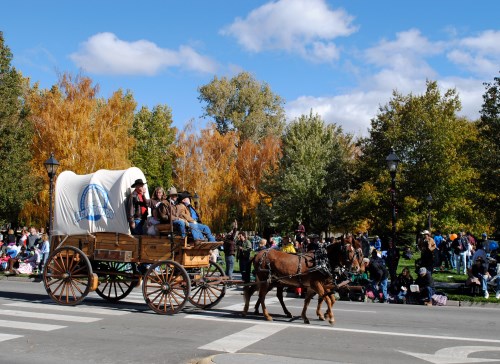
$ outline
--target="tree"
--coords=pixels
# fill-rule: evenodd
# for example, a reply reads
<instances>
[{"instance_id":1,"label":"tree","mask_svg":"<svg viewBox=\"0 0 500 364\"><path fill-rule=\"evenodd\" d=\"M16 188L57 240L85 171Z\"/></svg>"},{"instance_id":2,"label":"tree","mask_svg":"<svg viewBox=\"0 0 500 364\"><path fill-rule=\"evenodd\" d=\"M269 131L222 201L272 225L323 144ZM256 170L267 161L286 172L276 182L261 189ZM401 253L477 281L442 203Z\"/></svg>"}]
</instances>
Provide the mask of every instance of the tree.
<instances>
[{"instance_id":1,"label":"tree","mask_svg":"<svg viewBox=\"0 0 500 364\"><path fill-rule=\"evenodd\" d=\"M481 117L480 121L478 125L480 137L480 154L477 161L481 171L481 186L484 193L484 206L490 211L493 224L497 229L500 225L500 127L500 77L495 77L493 83L484 83L486 90L483 96L484 102L480 113Z\"/></svg>"},{"instance_id":2,"label":"tree","mask_svg":"<svg viewBox=\"0 0 500 364\"><path fill-rule=\"evenodd\" d=\"M271 221L276 229L289 231L296 226L298 220L302 220L311 231L324 231L329 223L329 213L326 202L329 197L338 199L346 193L348 186L347 170L349 150L347 147L349 138L342 133L342 129L333 124L325 125L320 116L311 114L307 116L303 115L288 125L282 140L282 157L275 172L267 177L263 186L263 190L267 195L274 221Z\"/></svg>"},{"instance_id":3,"label":"tree","mask_svg":"<svg viewBox=\"0 0 500 364\"><path fill-rule=\"evenodd\" d=\"M199 88L200 95L199 100L206 103L204 117L213 118L218 131L222 134L236 130L240 132L240 137L242 141L249 139L256 142L269 135L281 136L285 121L285 115L283 107L283 100L279 96L274 94L267 84L256 81L253 76L246 72L242 72L231 79L215 77L210 83Z\"/></svg>"},{"instance_id":4,"label":"tree","mask_svg":"<svg viewBox=\"0 0 500 364\"><path fill-rule=\"evenodd\" d=\"M433 207L433 225L446 231L467 227L478 228L483 220L477 209L475 198L477 191L476 185L477 171L471 166L467 146L475 144L476 134L474 124L456 115L461 107L457 92L453 89L448 90L442 95L436 82L428 81L425 95L404 95L394 92L393 97L380 111L371 124L370 136L360 142L362 155L359 166L360 181L369 181L377 188L380 198L377 209L373 229L380 234L390 230L390 179L385 160L392 146L401 160L397 176L398 232L412 233L426 226L427 207L425 198L430 192L434 200Z\"/></svg>"},{"instance_id":5,"label":"tree","mask_svg":"<svg viewBox=\"0 0 500 364\"><path fill-rule=\"evenodd\" d=\"M39 188L39 181L32 175L30 163L33 153L32 139L33 128L28 118L28 109L24 103L23 96L23 88L26 87L26 82L15 68L11 67L12 53L4 42L3 34L0 30L0 165L0 225L7 223L17 224L19 214L25 203L31 199Z\"/></svg>"},{"instance_id":6,"label":"tree","mask_svg":"<svg viewBox=\"0 0 500 364\"><path fill-rule=\"evenodd\" d=\"M140 168L144 171L149 187L153 188L156 186L161 186L168 189L172 183L172 146L175 140L175 129L171 127L172 121L171 109L165 105L158 105L151 111L146 107L142 107L140 111L135 115L133 126L130 133L135 139L135 146L131 149L130 158L133 165Z\"/></svg>"},{"instance_id":7,"label":"tree","mask_svg":"<svg viewBox=\"0 0 500 364\"><path fill-rule=\"evenodd\" d=\"M34 154L32 161L32 174L44 180L46 184L35 199L23 208L22 215L26 220L47 221L48 209L48 179L43 163L53 151L61 165L59 171L70 170L78 174L88 174L100 169L125 169L131 166L128 156L134 141L128 133L131 128L136 104L131 94L116 90L108 100L98 98L98 86L93 86L91 78L79 76L75 77L64 73L60 78L58 85L54 85L50 90L39 89L37 85L30 89L26 98L31 111L31 117L35 130L33 142Z\"/></svg>"}]
</instances>

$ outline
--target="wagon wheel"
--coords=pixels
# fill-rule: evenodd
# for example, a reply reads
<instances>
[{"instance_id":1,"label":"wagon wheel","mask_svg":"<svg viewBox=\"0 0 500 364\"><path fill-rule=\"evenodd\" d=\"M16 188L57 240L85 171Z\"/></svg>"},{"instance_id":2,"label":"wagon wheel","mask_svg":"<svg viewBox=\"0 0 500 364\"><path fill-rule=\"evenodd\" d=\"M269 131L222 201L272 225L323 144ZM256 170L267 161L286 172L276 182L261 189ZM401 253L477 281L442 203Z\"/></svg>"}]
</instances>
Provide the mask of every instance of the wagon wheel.
<instances>
[{"instance_id":1,"label":"wagon wheel","mask_svg":"<svg viewBox=\"0 0 500 364\"><path fill-rule=\"evenodd\" d=\"M144 276L143 289L143 295L148 306L156 312L162 314L174 314L180 311L185 305L188 299L191 287L190 280L187 272L179 263L172 261L162 261L155 264L151 265Z\"/></svg>"},{"instance_id":2,"label":"wagon wheel","mask_svg":"<svg viewBox=\"0 0 500 364\"><path fill-rule=\"evenodd\" d=\"M111 302L116 302L128 296L132 290L136 287L139 280L136 275L137 271L134 263L125 262L103 261L99 261L94 272L99 276L99 285L95 292L104 299Z\"/></svg>"},{"instance_id":3,"label":"wagon wheel","mask_svg":"<svg viewBox=\"0 0 500 364\"><path fill-rule=\"evenodd\" d=\"M90 290L93 277L92 269L88 258L79 248L69 246L56 249L49 257L45 265L43 274L44 286L49 296L56 302L63 305L76 305L86 297Z\"/></svg>"},{"instance_id":4,"label":"wagon wheel","mask_svg":"<svg viewBox=\"0 0 500 364\"><path fill-rule=\"evenodd\" d=\"M195 276L192 282L193 286L189 299L190 303L199 308L208 309L217 305L224 296L226 292L226 287L225 282L220 278L225 276L223 269L217 263L210 262L210 267L201 268L199 277Z\"/></svg>"}]
</instances>

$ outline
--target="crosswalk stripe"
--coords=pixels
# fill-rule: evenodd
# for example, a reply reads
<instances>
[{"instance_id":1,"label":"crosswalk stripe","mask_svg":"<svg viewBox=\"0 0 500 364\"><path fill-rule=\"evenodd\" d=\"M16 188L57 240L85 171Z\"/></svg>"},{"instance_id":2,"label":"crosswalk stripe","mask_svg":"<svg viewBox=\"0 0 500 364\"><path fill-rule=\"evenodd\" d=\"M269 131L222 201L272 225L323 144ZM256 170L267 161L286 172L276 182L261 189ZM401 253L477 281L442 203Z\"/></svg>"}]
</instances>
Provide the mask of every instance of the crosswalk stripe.
<instances>
[{"instance_id":1,"label":"crosswalk stripe","mask_svg":"<svg viewBox=\"0 0 500 364\"><path fill-rule=\"evenodd\" d=\"M52 320L61 321L77 322L88 323L98 321L102 319L100 318L89 317L77 316L65 315L36 312L25 311L9 310L0 309L0 315L4 315L20 317L25 318L48 319Z\"/></svg>"},{"instance_id":2,"label":"crosswalk stripe","mask_svg":"<svg viewBox=\"0 0 500 364\"><path fill-rule=\"evenodd\" d=\"M4 334L0 333L0 342L5 341L22 337L22 335L18 335Z\"/></svg>"},{"instance_id":3,"label":"crosswalk stripe","mask_svg":"<svg viewBox=\"0 0 500 364\"><path fill-rule=\"evenodd\" d=\"M51 331L59 329L66 328L67 326L56 325L50 324L42 324L30 322L13 321L5 320L0 320L0 327L5 328L11 328L28 330L43 331Z\"/></svg>"},{"instance_id":4,"label":"crosswalk stripe","mask_svg":"<svg viewBox=\"0 0 500 364\"><path fill-rule=\"evenodd\" d=\"M6 306L13 306L17 308L30 308L48 310L54 310L67 312L84 313L98 314L105 315L113 315L117 316L129 314L129 311L121 311L116 309L112 309L98 308L87 306L82 305L76 306L65 306L47 303L18 302L14 303L4 304Z\"/></svg>"},{"instance_id":5,"label":"crosswalk stripe","mask_svg":"<svg viewBox=\"0 0 500 364\"><path fill-rule=\"evenodd\" d=\"M231 335L222 338L200 347L198 349L202 349L234 353L242 349L268 337L286 328L285 326L274 326L256 325Z\"/></svg>"}]
</instances>

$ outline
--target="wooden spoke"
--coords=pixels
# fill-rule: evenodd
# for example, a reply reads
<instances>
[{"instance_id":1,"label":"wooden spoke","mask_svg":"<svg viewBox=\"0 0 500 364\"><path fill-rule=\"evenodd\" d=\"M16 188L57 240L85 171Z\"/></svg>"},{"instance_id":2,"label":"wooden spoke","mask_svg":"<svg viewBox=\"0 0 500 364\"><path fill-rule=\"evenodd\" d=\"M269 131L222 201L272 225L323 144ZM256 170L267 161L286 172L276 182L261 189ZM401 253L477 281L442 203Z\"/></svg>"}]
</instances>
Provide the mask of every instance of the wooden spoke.
<instances>
[{"instance_id":1,"label":"wooden spoke","mask_svg":"<svg viewBox=\"0 0 500 364\"><path fill-rule=\"evenodd\" d=\"M159 314L174 314L180 311L185 305L188 299L191 287L189 275L181 265L173 261L162 261L150 266L144 277L143 294L145 300L149 307Z\"/></svg>"},{"instance_id":2,"label":"wooden spoke","mask_svg":"<svg viewBox=\"0 0 500 364\"><path fill-rule=\"evenodd\" d=\"M82 251L75 247L61 247L53 252L49 257L45 265L43 275L45 288L50 297L57 303L65 305L74 305L82 301L87 295L90 290L90 284L92 277L92 268L87 257Z\"/></svg>"},{"instance_id":3,"label":"wooden spoke","mask_svg":"<svg viewBox=\"0 0 500 364\"><path fill-rule=\"evenodd\" d=\"M225 275L223 269L217 264L211 262L209 267L201 269L191 274L194 278L192 280L192 284L194 287L189 298L190 303L199 308L208 309L217 305L224 296L226 291L226 287L224 281L218 278L224 277Z\"/></svg>"},{"instance_id":4,"label":"wooden spoke","mask_svg":"<svg viewBox=\"0 0 500 364\"><path fill-rule=\"evenodd\" d=\"M136 287L139 279L139 275L135 263L132 263L99 261L95 265L94 272L99 276L99 285L96 290L97 294L104 299L112 302L116 302L123 299L129 295L132 290Z\"/></svg>"}]
</instances>

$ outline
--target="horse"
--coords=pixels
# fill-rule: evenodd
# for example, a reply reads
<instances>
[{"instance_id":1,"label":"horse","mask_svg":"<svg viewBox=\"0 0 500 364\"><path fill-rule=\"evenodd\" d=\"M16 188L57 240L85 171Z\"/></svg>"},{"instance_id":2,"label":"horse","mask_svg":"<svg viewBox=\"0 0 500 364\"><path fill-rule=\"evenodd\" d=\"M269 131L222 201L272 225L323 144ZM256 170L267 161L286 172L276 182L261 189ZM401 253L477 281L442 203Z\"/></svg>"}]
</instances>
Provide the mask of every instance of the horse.
<instances>
[{"instance_id":1,"label":"horse","mask_svg":"<svg viewBox=\"0 0 500 364\"><path fill-rule=\"evenodd\" d=\"M259 302L263 309L263 314L267 320L272 320L265 305L265 297L269 290L275 287L279 288L277 296L285 313L289 317L293 317L286 308L282 299L283 287L288 286L309 288L305 300L301 316L305 323L309 323L306 313L310 301L315 294L327 302L328 308L326 315L330 324L334 324L334 318L332 308L335 299L325 287L334 287L335 283L331 275L325 275L315 264L314 252L309 252L302 255L294 255L272 249L259 252L253 259L253 263L257 280L256 284L259 285L259 300L256 306L257 310ZM326 246L326 254L330 266L338 272L344 267L352 264L355 256L355 252L352 246L338 242ZM244 291L245 303L242 315L246 316L251 296L255 290L255 286L247 286ZM316 311L320 319L325 319L320 311Z\"/></svg>"}]
</instances>

